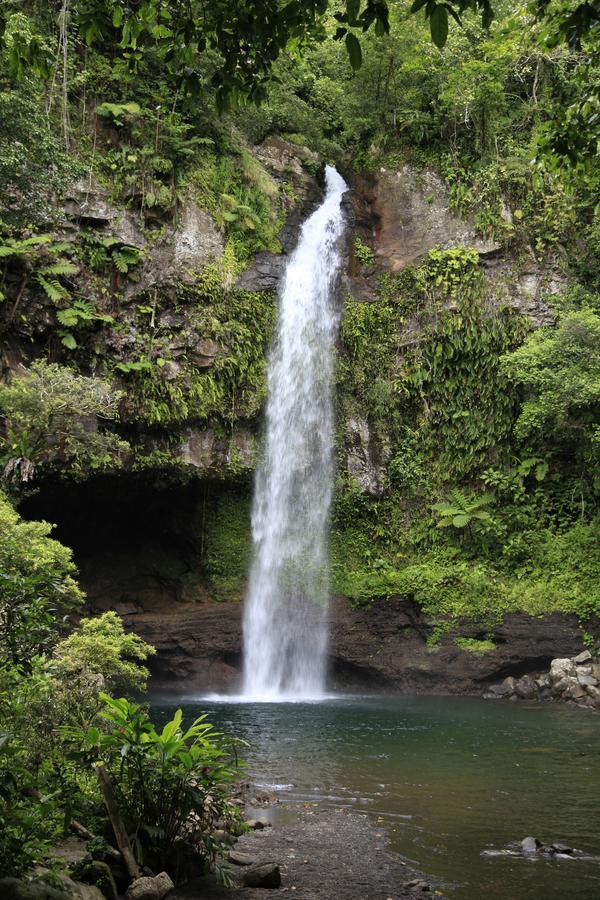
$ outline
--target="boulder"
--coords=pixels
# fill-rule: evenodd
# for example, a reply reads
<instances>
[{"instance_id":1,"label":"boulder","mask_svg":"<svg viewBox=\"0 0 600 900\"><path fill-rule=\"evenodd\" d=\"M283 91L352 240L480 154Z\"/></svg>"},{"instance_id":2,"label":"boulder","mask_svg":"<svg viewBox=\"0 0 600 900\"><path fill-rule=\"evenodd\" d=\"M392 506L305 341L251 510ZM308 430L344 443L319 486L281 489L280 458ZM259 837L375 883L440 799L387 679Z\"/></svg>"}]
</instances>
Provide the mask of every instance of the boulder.
<instances>
[{"instance_id":1,"label":"boulder","mask_svg":"<svg viewBox=\"0 0 600 900\"><path fill-rule=\"evenodd\" d=\"M168 873L163 871L158 874L153 878L158 890L160 900L165 897L168 893L174 889L174 884Z\"/></svg>"},{"instance_id":2,"label":"boulder","mask_svg":"<svg viewBox=\"0 0 600 900\"><path fill-rule=\"evenodd\" d=\"M549 673L544 673L535 679L535 683L540 691L548 690L551 686L551 681Z\"/></svg>"},{"instance_id":3,"label":"boulder","mask_svg":"<svg viewBox=\"0 0 600 900\"><path fill-rule=\"evenodd\" d=\"M509 689L511 693L515 690L517 679L512 676L508 676L503 680L502 685Z\"/></svg>"},{"instance_id":4,"label":"boulder","mask_svg":"<svg viewBox=\"0 0 600 900\"><path fill-rule=\"evenodd\" d=\"M540 841L536 838L531 836L526 836L521 842L521 846L522 852L526 854L530 854L537 853L541 845Z\"/></svg>"},{"instance_id":5,"label":"boulder","mask_svg":"<svg viewBox=\"0 0 600 900\"><path fill-rule=\"evenodd\" d=\"M583 698L586 693L584 689L574 678L563 693L566 699L567 698L577 701Z\"/></svg>"},{"instance_id":6,"label":"boulder","mask_svg":"<svg viewBox=\"0 0 600 900\"><path fill-rule=\"evenodd\" d=\"M578 674L577 681L582 686L591 686L595 687L598 686L598 679L590 674Z\"/></svg>"},{"instance_id":7,"label":"boulder","mask_svg":"<svg viewBox=\"0 0 600 900\"><path fill-rule=\"evenodd\" d=\"M508 697L509 695L513 693L514 689L513 687L508 686L503 682L499 684L491 685L489 690L492 695L498 698Z\"/></svg>"},{"instance_id":8,"label":"boulder","mask_svg":"<svg viewBox=\"0 0 600 900\"><path fill-rule=\"evenodd\" d=\"M572 662L577 666L585 665L592 662L593 657L589 650L585 650L573 658Z\"/></svg>"},{"instance_id":9,"label":"boulder","mask_svg":"<svg viewBox=\"0 0 600 900\"><path fill-rule=\"evenodd\" d=\"M245 885L249 887L266 888L278 888L281 884L281 876L279 864L271 863L264 863L253 867L245 872L243 881Z\"/></svg>"},{"instance_id":10,"label":"boulder","mask_svg":"<svg viewBox=\"0 0 600 900\"><path fill-rule=\"evenodd\" d=\"M239 851L231 850L228 855L228 860L232 863L239 866L247 866L251 865L255 863L255 859L248 854Z\"/></svg>"},{"instance_id":11,"label":"boulder","mask_svg":"<svg viewBox=\"0 0 600 900\"><path fill-rule=\"evenodd\" d=\"M566 677L576 675L576 667L572 660L567 658L558 658L552 660L550 667L550 677L553 682L558 682Z\"/></svg>"},{"instance_id":12,"label":"boulder","mask_svg":"<svg viewBox=\"0 0 600 900\"><path fill-rule=\"evenodd\" d=\"M515 687L515 693L522 699L528 700L537 698L537 688L535 682L532 677L528 675L525 675L517 681Z\"/></svg>"},{"instance_id":13,"label":"boulder","mask_svg":"<svg viewBox=\"0 0 600 900\"><path fill-rule=\"evenodd\" d=\"M68 895L65 890L50 884L41 879L30 881L26 881L11 877L0 878L0 897L4 900L68 900Z\"/></svg>"},{"instance_id":14,"label":"boulder","mask_svg":"<svg viewBox=\"0 0 600 900\"><path fill-rule=\"evenodd\" d=\"M160 900L159 888L156 882L155 877L151 876L144 876L137 879L130 884L126 892L126 900Z\"/></svg>"}]
</instances>

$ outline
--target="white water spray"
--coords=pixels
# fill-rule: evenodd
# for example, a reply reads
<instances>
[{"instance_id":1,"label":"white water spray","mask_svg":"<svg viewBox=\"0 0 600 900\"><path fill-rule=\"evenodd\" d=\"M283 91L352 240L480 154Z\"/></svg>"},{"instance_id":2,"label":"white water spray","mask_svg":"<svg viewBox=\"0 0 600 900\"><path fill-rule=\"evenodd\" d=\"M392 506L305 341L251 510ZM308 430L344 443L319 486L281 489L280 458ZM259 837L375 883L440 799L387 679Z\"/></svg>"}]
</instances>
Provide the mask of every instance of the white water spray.
<instances>
[{"instance_id":1,"label":"white water spray","mask_svg":"<svg viewBox=\"0 0 600 900\"><path fill-rule=\"evenodd\" d=\"M340 264L339 242L344 226L341 199L348 186L334 168L326 167L326 195L322 205L304 222L297 247L288 263L281 289L278 330L269 362L265 449L257 470L252 517L254 552L244 613L244 697L257 700L315 698L323 694L326 671L329 590L327 547L328 519L333 482L333 349L338 322L334 291Z\"/></svg>"}]
</instances>

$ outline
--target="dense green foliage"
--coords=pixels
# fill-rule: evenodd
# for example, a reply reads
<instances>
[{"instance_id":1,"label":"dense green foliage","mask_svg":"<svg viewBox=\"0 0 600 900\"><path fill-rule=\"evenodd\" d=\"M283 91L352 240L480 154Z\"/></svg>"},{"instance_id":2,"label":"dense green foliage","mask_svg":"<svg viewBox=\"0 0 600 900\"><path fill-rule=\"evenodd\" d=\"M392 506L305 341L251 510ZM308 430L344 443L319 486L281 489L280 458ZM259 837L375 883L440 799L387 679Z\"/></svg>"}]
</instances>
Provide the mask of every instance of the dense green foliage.
<instances>
[{"instance_id":1,"label":"dense green foliage","mask_svg":"<svg viewBox=\"0 0 600 900\"><path fill-rule=\"evenodd\" d=\"M247 471L253 438L243 436L248 453L241 459L236 430L256 429L265 397L266 356L276 313L272 294L241 289L235 282L259 252L280 252L287 216L300 211L303 191L325 161L335 161L348 176L396 173L406 165L423 186L433 170L442 180L448 207L500 255L500 267L470 246L439 246L393 275L381 265L375 235L360 224L351 240L352 273L368 282L368 299L344 296L337 371L338 469L331 544L333 587L359 605L390 598L415 600L430 621L430 646L457 621L478 623L478 637L455 641L467 653L492 651L486 631L509 611L576 613L584 628L600 611L599 493L600 321L599 19L595 5L577 0L402 2L200 3L8 0L0 11L0 331L4 346L0 390L0 457L5 485L15 497L49 477L87 478L115 468L144 470L146 478L196 478L182 456L196 428L218 446L224 462L206 461L206 471L222 481L213 496L207 478L195 525L194 576L216 600L241 598L251 543L247 486L225 484ZM106 695L144 690L151 647L127 632L114 612L73 625L83 600L69 549L52 540L48 523L22 521L5 496L0 494L0 874L19 874L42 862L76 817L100 835L107 822L93 765L106 766L137 853L149 866L171 866L178 841L191 841L201 859L213 865L219 849L215 826L236 823L227 787L238 774L236 748L200 719L185 729L179 712L159 731L141 705ZM191 242L182 222L189 211L209 238L207 254L176 268L173 260ZM271 169L252 145L283 136L298 154ZM542 274L529 301L519 279L531 270ZM368 471L362 481L348 461L357 446Z\"/></svg>"},{"instance_id":2,"label":"dense green foliage","mask_svg":"<svg viewBox=\"0 0 600 900\"><path fill-rule=\"evenodd\" d=\"M74 579L75 569L70 550L48 536L53 526L44 522L28 522L21 520L4 495L0 492L0 665L7 664L28 667L33 656L49 650L56 641L63 624L63 617L80 606L83 597Z\"/></svg>"},{"instance_id":3,"label":"dense green foliage","mask_svg":"<svg viewBox=\"0 0 600 900\"><path fill-rule=\"evenodd\" d=\"M238 809L229 803L230 784L238 772L237 747L202 719L184 729L180 712L157 733L144 708L125 699L112 699L103 690L129 695L145 690L149 672L143 664L155 649L125 629L114 611L82 621L67 637L68 614L79 611L83 597L74 579L76 573L70 550L48 537L51 526L44 522L23 522L4 496L0 494L0 876L25 874L36 862L52 867L62 865L51 853L77 819L101 836L108 824L93 763L103 762L107 767L139 860L175 870L178 862L171 857L176 840L186 840L200 861L212 866L222 845L213 835L217 821L238 823Z\"/></svg>"},{"instance_id":4,"label":"dense green foliage","mask_svg":"<svg viewBox=\"0 0 600 900\"><path fill-rule=\"evenodd\" d=\"M43 359L34 362L27 372L14 378L9 385L0 384L0 414L4 427L4 436L0 436L0 463L4 463L4 478L31 481L37 467L68 463L74 472L89 471L117 464L120 453L128 449L128 445L110 432L101 430L97 421L109 422L116 417L118 402L121 395L100 379L82 376L70 368L48 363Z\"/></svg>"}]
</instances>

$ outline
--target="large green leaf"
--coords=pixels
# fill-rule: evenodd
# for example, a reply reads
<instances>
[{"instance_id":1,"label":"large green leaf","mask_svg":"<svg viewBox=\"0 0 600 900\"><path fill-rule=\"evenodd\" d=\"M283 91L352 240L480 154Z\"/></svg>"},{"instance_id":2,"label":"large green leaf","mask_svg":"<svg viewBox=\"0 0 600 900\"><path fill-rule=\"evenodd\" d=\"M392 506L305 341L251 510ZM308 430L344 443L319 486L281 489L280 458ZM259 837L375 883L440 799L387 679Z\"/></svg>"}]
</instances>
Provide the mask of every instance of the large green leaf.
<instances>
[{"instance_id":1,"label":"large green leaf","mask_svg":"<svg viewBox=\"0 0 600 900\"><path fill-rule=\"evenodd\" d=\"M446 44L448 32L448 12L444 4L438 4L432 12L430 16L430 28L432 40L439 49L443 48Z\"/></svg>"},{"instance_id":2,"label":"large green leaf","mask_svg":"<svg viewBox=\"0 0 600 900\"><path fill-rule=\"evenodd\" d=\"M452 523L455 527L460 528L467 526L471 520L471 516L467 514L462 513L462 514L457 515L452 519Z\"/></svg>"},{"instance_id":3,"label":"large green leaf","mask_svg":"<svg viewBox=\"0 0 600 900\"><path fill-rule=\"evenodd\" d=\"M350 32L346 34L345 41L350 63L354 71L357 70L362 66L362 53L360 43L356 36Z\"/></svg>"}]
</instances>

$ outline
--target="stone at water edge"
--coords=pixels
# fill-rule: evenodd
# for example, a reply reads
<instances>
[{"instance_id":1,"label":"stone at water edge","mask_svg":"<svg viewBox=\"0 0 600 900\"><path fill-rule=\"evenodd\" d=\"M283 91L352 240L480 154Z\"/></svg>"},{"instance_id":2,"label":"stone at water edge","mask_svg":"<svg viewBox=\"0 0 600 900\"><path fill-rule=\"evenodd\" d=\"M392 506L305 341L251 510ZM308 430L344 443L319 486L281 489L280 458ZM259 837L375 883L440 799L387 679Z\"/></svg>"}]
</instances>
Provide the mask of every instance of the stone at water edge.
<instances>
[{"instance_id":1,"label":"stone at water edge","mask_svg":"<svg viewBox=\"0 0 600 900\"><path fill-rule=\"evenodd\" d=\"M598 686L598 679L591 675L587 674L578 675L578 683L582 686L590 686L594 687Z\"/></svg>"},{"instance_id":2,"label":"stone at water edge","mask_svg":"<svg viewBox=\"0 0 600 900\"><path fill-rule=\"evenodd\" d=\"M515 693L524 700L534 699L537 694L537 687L532 677L528 675L525 675L517 681L515 687Z\"/></svg>"},{"instance_id":3,"label":"stone at water edge","mask_svg":"<svg viewBox=\"0 0 600 900\"><path fill-rule=\"evenodd\" d=\"M585 650L573 658L572 662L577 666L584 665L591 662L593 658L591 653L589 650Z\"/></svg>"},{"instance_id":4,"label":"stone at water edge","mask_svg":"<svg viewBox=\"0 0 600 900\"><path fill-rule=\"evenodd\" d=\"M246 825L253 830L261 830L270 827L272 827L272 823L265 817L260 817L256 819L253 818L246 820Z\"/></svg>"},{"instance_id":5,"label":"stone at water edge","mask_svg":"<svg viewBox=\"0 0 600 900\"><path fill-rule=\"evenodd\" d=\"M409 882L405 882L403 886L414 892L430 892L431 888L429 884L425 881L421 879L415 879Z\"/></svg>"},{"instance_id":6,"label":"stone at water edge","mask_svg":"<svg viewBox=\"0 0 600 900\"><path fill-rule=\"evenodd\" d=\"M572 660L568 658L558 658L551 661L550 672L550 676L553 681L560 681L566 677L576 675L576 667Z\"/></svg>"},{"instance_id":7,"label":"stone at water edge","mask_svg":"<svg viewBox=\"0 0 600 900\"><path fill-rule=\"evenodd\" d=\"M279 864L271 863L264 863L247 870L244 875L244 884L249 887L270 888L278 888L281 884L281 876Z\"/></svg>"},{"instance_id":8,"label":"stone at water edge","mask_svg":"<svg viewBox=\"0 0 600 900\"><path fill-rule=\"evenodd\" d=\"M530 854L537 853L539 848L541 845L539 841L535 837L527 836L521 842L521 846L522 852L526 854Z\"/></svg>"}]
</instances>

